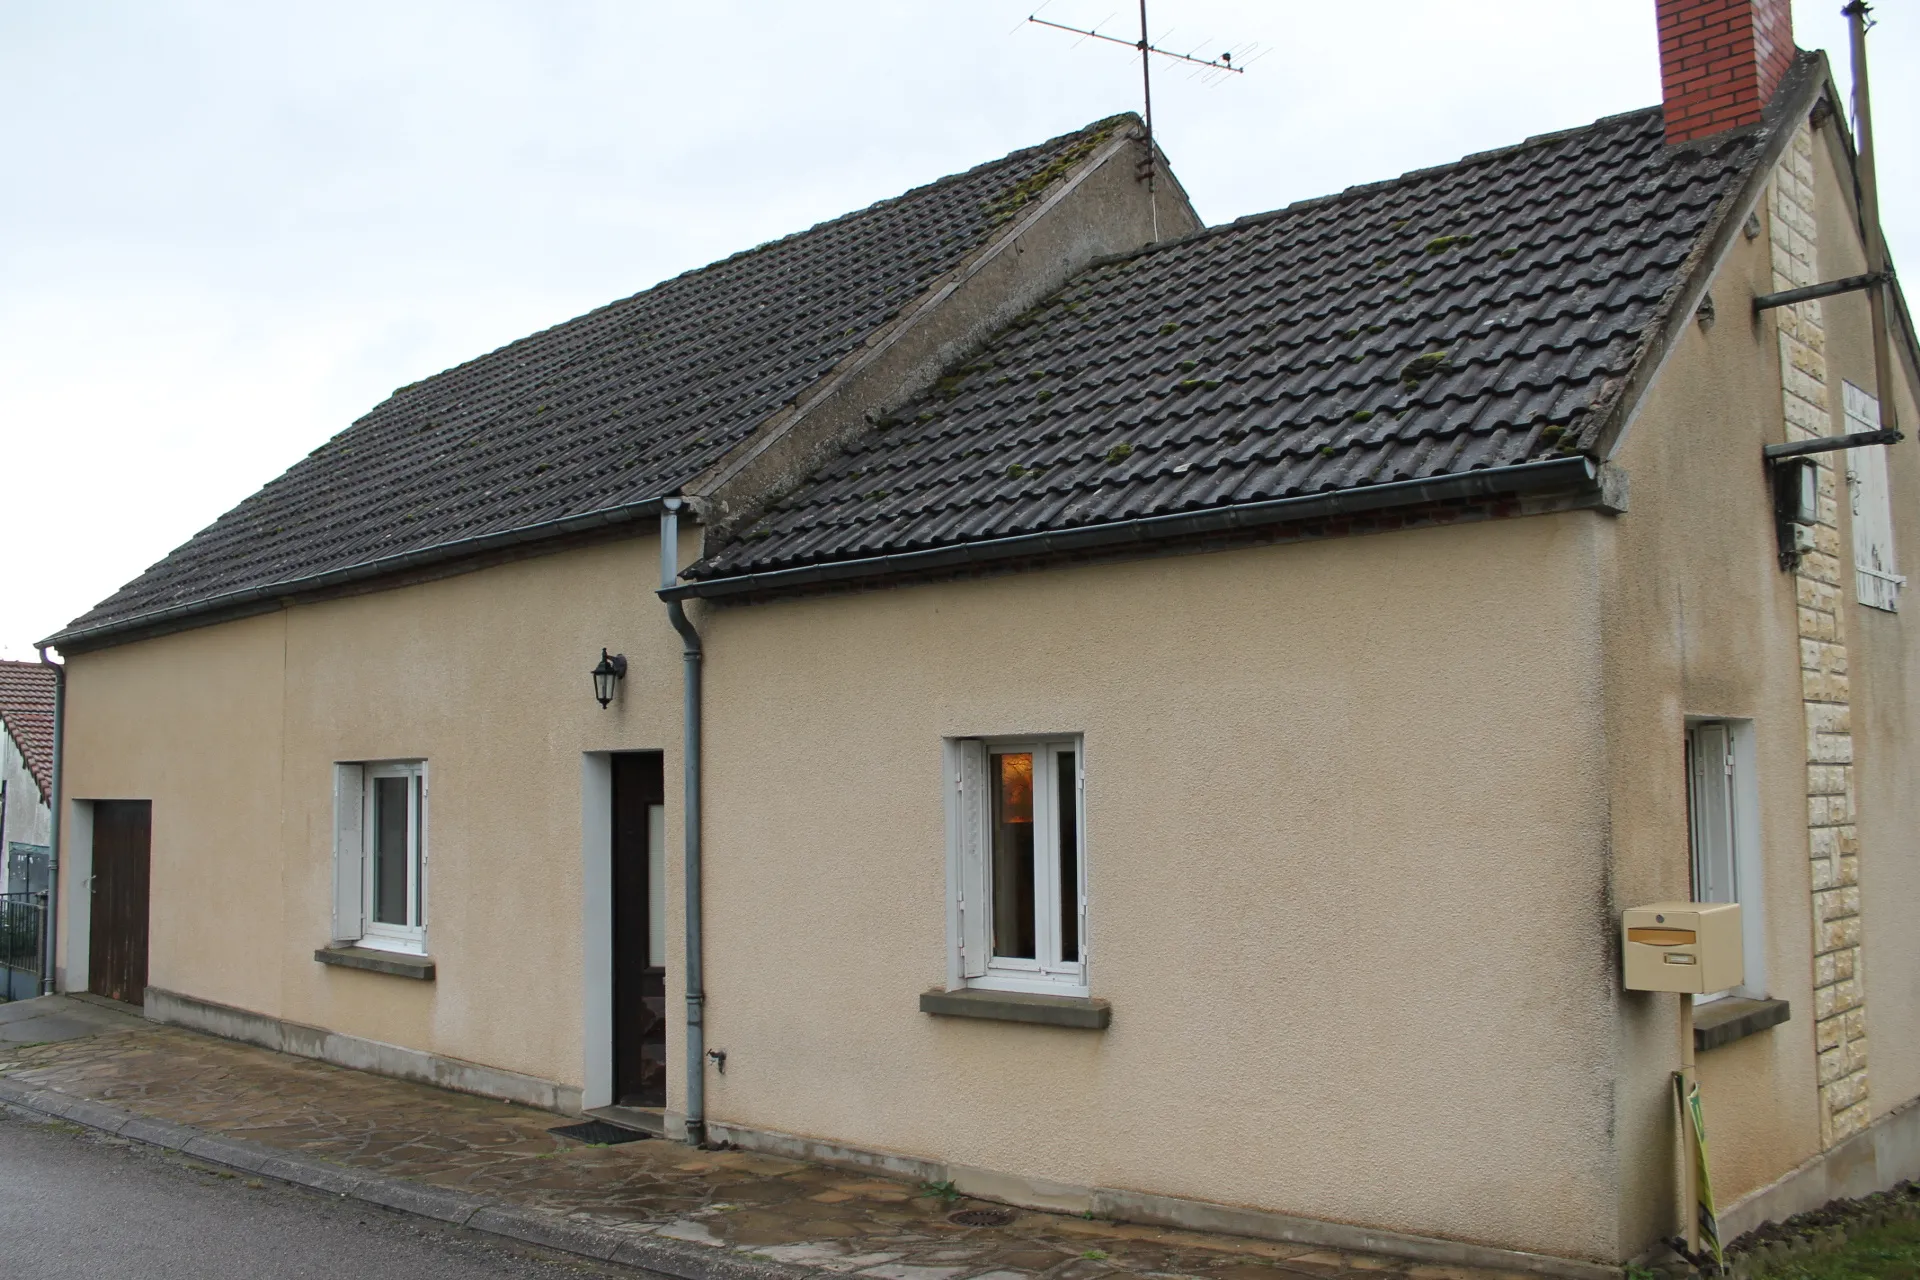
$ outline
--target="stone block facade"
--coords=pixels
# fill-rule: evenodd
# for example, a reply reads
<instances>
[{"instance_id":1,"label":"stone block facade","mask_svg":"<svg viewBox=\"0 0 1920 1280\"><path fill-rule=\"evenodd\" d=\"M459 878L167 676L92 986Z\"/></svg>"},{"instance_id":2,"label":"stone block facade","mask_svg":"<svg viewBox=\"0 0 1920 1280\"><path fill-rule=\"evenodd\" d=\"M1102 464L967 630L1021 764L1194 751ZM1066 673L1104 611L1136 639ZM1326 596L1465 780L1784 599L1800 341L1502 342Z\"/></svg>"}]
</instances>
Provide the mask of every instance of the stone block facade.
<instances>
[{"instance_id":1,"label":"stone block facade","mask_svg":"<svg viewBox=\"0 0 1920 1280\"><path fill-rule=\"evenodd\" d=\"M1822 1143L1829 1148L1867 1126L1869 1085L1850 694L1845 622L1847 558L1839 522L1840 479L1834 453L1817 454L1818 518L1795 572L1807 753L1808 837L1814 928L1814 1009ZM1819 283L1811 130L1802 123L1776 170L1769 192L1770 236L1775 291ZM1833 435L1822 305L1818 300L1777 310L1785 421L1789 441Z\"/></svg>"}]
</instances>

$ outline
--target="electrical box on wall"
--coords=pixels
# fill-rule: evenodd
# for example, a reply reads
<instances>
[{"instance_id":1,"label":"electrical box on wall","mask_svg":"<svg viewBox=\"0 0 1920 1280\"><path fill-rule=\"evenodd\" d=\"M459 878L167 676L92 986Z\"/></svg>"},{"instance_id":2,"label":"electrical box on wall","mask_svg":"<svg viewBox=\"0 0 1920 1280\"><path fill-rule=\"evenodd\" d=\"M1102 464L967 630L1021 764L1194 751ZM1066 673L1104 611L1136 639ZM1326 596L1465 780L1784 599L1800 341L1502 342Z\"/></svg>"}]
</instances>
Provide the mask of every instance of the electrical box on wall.
<instances>
[{"instance_id":1,"label":"electrical box on wall","mask_svg":"<svg viewBox=\"0 0 1920 1280\"><path fill-rule=\"evenodd\" d=\"M1740 907L1736 904L1676 901L1629 908L1622 918L1624 984L1627 989L1702 994L1727 990L1745 981Z\"/></svg>"},{"instance_id":2,"label":"electrical box on wall","mask_svg":"<svg viewBox=\"0 0 1920 1280\"><path fill-rule=\"evenodd\" d=\"M1771 474L1780 566L1788 571L1798 566L1800 557L1814 547L1813 526L1818 523L1818 470L1811 456L1793 456L1775 460L1771 465Z\"/></svg>"}]
</instances>

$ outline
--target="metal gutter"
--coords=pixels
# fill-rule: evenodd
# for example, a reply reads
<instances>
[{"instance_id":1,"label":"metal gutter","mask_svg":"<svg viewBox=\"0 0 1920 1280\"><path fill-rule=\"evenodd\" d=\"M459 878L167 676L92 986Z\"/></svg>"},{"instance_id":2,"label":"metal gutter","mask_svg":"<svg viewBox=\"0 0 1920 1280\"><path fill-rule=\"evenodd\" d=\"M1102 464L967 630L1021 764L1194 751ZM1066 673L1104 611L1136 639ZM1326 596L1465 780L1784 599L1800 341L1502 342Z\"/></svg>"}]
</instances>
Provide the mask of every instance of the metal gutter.
<instances>
[{"instance_id":1,"label":"metal gutter","mask_svg":"<svg viewBox=\"0 0 1920 1280\"><path fill-rule=\"evenodd\" d=\"M945 547L671 584L659 591L663 600L711 599L755 593L771 593L876 577L929 572L991 562L1147 544L1173 538L1433 502L1491 497L1590 487L1599 495L1598 464L1584 456L1519 464L1423 480L1403 481L1184 513L1146 517L1054 531L981 540Z\"/></svg>"},{"instance_id":2,"label":"metal gutter","mask_svg":"<svg viewBox=\"0 0 1920 1280\"><path fill-rule=\"evenodd\" d=\"M704 996L701 813L702 641L678 599L666 601L670 621L683 640L683 877L685 924L686 1141L695 1147L705 1145L704 1092ZM661 580L663 588L672 586L678 572L678 522L684 499L671 496L660 501Z\"/></svg>"},{"instance_id":3,"label":"metal gutter","mask_svg":"<svg viewBox=\"0 0 1920 1280\"><path fill-rule=\"evenodd\" d=\"M55 674L53 742L52 750L47 902L43 921L44 953L41 994L52 994L55 989L55 967L61 855L61 816L63 787L64 709L66 686L64 663L54 663L47 656L48 645L38 645L40 662L53 669Z\"/></svg>"},{"instance_id":4,"label":"metal gutter","mask_svg":"<svg viewBox=\"0 0 1920 1280\"><path fill-rule=\"evenodd\" d=\"M317 593L497 551L656 517L662 498L655 496L638 501L495 533L482 534L319 573L252 586L102 624L63 631L39 643L39 648L60 647L64 653L117 640L138 638L267 611L289 597Z\"/></svg>"}]
</instances>

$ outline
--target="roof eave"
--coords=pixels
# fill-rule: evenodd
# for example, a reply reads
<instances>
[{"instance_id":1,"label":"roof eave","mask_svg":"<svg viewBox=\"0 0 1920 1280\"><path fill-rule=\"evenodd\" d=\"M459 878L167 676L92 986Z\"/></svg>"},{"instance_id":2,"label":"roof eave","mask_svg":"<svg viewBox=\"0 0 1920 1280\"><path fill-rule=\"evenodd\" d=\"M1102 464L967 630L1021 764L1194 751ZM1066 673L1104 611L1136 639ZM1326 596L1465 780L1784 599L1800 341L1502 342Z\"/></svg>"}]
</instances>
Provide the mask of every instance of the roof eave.
<instances>
[{"instance_id":1,"label":"roof eave","mask_svg":"<svg viewBox=\"0 0 1920 1280\"><path fill-rule=\"evenodd\" d=\"M234 620L271 611L301 599L402 585L398 580L419 574L481 567L513 552L537 553L546 544L601 533L612 534L622 526L657 519L662 496L652 496L636 502L510 530L484 534L306 576L254 586L89 627L70 627L36 644L72 654Z\"/></svg>"},{"instance_id":2,"label":"roof eave","mask_svg":"<svg viewBox=\"0 0 1920 1280\"><path fill-rule=\"evenodd\" d=\"M657 592L665 600L767 597L876 580L910 578L966 567L990 565L1035 558L1153 546L1171 539L1438 502L1570 491L1581 495L1582 505L1609 510L1623 510L1624 501L1592 458L1573 456L1423 479L1393 482L1334 491L983 540L923 550L688 581Z\"/></svg>"},{"instance_id":3,"label":"roof eave","mask_svg":"<svg viewBox=\"0 0 1920 1280\"><path fill-rule=\"evenodd\" d=\"M0 715L0 730L4 732L25 765L38 791L43 805L51 805L51 771L46 762L39 759L37 750L31 749L24 735L16 731L14 725Z\"/></svg>"}]
</instances>

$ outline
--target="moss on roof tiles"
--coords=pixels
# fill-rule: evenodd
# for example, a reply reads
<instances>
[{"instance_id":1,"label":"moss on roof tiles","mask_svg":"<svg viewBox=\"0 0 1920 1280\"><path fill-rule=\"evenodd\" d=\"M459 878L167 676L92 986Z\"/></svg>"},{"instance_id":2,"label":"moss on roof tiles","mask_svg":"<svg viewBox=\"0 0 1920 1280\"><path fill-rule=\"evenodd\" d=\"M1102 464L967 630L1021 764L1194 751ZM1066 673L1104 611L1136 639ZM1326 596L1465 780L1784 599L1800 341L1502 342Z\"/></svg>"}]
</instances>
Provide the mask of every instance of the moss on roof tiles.
<instances>
[{"instance_id":1,"label":"moss on roof tiles","mask_svg":"<svg viewBox=\"0 0 1920 1280\"><path fill-rule=\"evenodd\" d=\"M997 225L1009 221L1025 206L1089 156L1120 128L1135 118L1128 113L1107 118L1082 131L1078 141L1060 150L1048 164L1011 184L987 202L985 212L990 224Z\"/></svg>"},{"instance_id":2,"label":"moss on roof tiles","mask_svg":"<svg viewBox=\"0 0 1920 1280\"><path fill-rule=\"evenodd\" d=\"M722 549L689 571L692 577L729 576L1194 508L1190 473L1121 465L1143 450L1213 458L1233 479L1212 489L1211 506L1563 457L1590 447L1603 389L1625 374L1712 213L1757 157L1764 139L1751 134L1682 158L1667 150L1657 107L1246 219L1094 266L994 337L980 374L964 371L940 419L855 443L856 458L887 461L898 497L843 520L815 480L803 483L764 518L771 537ZM1071 362L1074 391L1042 415L1008 401L998 387L1041 380ZM1072 444L1046 478L1056 502L1034 506L1029 482L1006 462L1056 438ZM1459 251L1486 242L1529 253ZM1075 311L1099 322L1053 323Z\"/></svg>"}]
</instances>

